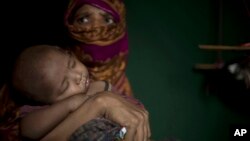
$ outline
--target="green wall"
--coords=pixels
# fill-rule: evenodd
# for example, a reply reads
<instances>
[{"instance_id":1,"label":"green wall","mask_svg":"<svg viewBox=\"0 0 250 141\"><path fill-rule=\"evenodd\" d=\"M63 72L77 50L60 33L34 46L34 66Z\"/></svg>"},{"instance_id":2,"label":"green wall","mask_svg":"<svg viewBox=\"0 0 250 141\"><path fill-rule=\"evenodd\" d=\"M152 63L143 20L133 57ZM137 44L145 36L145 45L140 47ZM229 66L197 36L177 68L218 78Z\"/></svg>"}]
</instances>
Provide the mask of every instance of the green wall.
<instances>
[{"instance_id":1,"label":"green wall","mask_svg":"<svg viewBox=\"0 0 250 141\"><path fill-rule=\"evenodd\" d=\"M127 7L127 18L129 34L130 52L127 74L131 81L135 96L143 102L150 113L150 119L152 131L152 136L154 140L161 140L165 138L174 137L182 141L228 141L229 135L229 126L233 124L242 123L249 123L249 117L234 112L225 105L214 95L207 94L203 87L204 79L203 74L193 71L193 67L195 63L206 63L213 62L216 57L216 53L212 52L208 52L198 49L198 44L215 44L219 43L218 34L218 0L129 0L124 0ZM2 63L6 63L12 55L14 51L22 47L26 47L31 44L44 43L53 43L57 41L62 42L64 28L62 23L63 11L68 0L54 0L34 1L15 1L14 6L12 1L8 4L2 4L8 7L17 14L4 13L4 39L9 45L1 51L1 59ZM223 38L220 43L231 45L236 45L250 41L249 21L249 17L246 16L240 0L224 0L223 13ZM14 42L9 42L10 38Z\"/></svg>"},{"instance_id":2,"label":"green wall","mask_svg":"<svg viewBox=\"0 0 250 141\"><path fill-rule=\"evenodd\" d=\"M191 0L187 1L181 0L159 0L155 1L145 0L125 0L127 8L127 18L129 34L130 51L129 62L127 73L132 85L134 91L135 97L139 98L145 105L150 113L150 119L152 131L152 136L154 140L160 140L171 137L174 137L182 141L225 141L229 140L229 128L231 124L245 123L249 123L249 117L231 111L228 107L218 100L216 96L207 94L203 87L204 79L203 74L193 71L193 67L195 63L206 63L213 62L216 57L216 53L203 51L198 48L198 44L218 44L218 2L209 0ZM236 22L237 15L237 11L230 11L233 6L232 1L224 6L223 17L224 19L223 32L228 35L223 37L223 44L235 44L247 42L247 33L238 34L244 31L242 25L246 27L245 23ZM236 37L233 33L237 33L237 38ZM240 37L243 36L245 40Z\"/></svg>"}]
</instances>

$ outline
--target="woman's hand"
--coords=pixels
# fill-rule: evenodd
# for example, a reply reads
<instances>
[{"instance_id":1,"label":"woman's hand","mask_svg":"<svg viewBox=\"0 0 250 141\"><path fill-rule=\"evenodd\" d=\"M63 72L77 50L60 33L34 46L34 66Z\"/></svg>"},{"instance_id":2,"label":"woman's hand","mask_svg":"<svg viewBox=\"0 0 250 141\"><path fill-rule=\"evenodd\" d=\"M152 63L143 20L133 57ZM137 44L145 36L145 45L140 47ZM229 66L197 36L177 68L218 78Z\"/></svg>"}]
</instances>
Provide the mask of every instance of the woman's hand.
<instances>
[{"instance_id":1,"label":"woman's hand","mask_svg":"<svg viewBox=\"0 0 250 141\"><path fill-rule=\"evenodd\" d=\"M122 126L126 127L128 132L127 133L125 137L125 141L144 141L148 140L149 137L150 139L151 133L149 123L149 117L148 112L144 109L142 109L131 103L119 95L108 92L103 92L105 93L96 96L94 102L96 102L96 104L101 110L99 111L101 115L110 120L120 124Z\"/></svg>"},{"instance_id":2,"label":"woman's hand","mask_svg":"<svg viewBox=\"0 0 250 141\"><path fill-rule=\"evenodd\" d=\"M73 132L82 125L93 119L100 117L104 117L123 126L127 128L127 133L125 136L125 141L146 141L151 136L148 118L148 113L146 110L139 108L135 105L130 103L125 99L119 95L108 92L102 92L91 97L85 102L77 109L73 112L55 128L42 139L42 141L49 141L54 140L67 141Z\"/></svg>"}]
</instances>

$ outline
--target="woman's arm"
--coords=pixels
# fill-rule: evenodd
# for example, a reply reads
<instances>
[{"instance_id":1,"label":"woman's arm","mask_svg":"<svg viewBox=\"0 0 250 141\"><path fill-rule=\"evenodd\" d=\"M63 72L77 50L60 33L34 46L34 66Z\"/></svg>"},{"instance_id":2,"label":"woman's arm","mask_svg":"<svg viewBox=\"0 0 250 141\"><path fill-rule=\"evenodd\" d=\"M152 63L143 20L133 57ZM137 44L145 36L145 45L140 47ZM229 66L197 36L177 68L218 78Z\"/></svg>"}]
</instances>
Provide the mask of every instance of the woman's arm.
<instances>
[{"instance_id":1,"label":"woman's arm","mask_svg":"<svg viewBox=\"0 0 250 141\"><path fill-rule=\"evenodd\" d=\"M92 97L80 106L77 110L72 113L54 129L43 138L42 141L53 141L58 140L63 141L67 141L73 132L82 125L86 123L92 119L99 117L104 117L121 125L126 127L128 131L125 140L128 141L145 141L150 136L150 132L148 118L148 114L146 110L141 109L130 103L119 95L107 92L103 92Z\"/></svg>"},{"instance_id":2,"label":"woman's arm","mask_svg":"<svg viewBox=\"0 0 250 141\"><path fill-rule=\"evenodd\" d=\"M61 122L73 111L79 107L88 97L81 94L78 94L73 96L49 106L29 113L24 117L21 120L21 126L20 124L21 131L21 135L26 138L33 139L37 140L43 137L54 128Z\"/></svg>"}]
</instances>

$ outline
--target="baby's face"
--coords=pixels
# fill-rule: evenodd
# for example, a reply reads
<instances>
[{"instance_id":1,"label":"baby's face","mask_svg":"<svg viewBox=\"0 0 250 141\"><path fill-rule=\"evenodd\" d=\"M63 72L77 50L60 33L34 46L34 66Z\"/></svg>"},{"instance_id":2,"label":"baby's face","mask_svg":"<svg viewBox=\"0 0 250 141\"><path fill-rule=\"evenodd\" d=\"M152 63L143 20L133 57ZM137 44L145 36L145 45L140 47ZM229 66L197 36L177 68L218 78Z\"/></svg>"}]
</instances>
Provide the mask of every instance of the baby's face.
<instances>
[{"instance_id":1,"label":"baby's face","mask_svg":"<svg viewBox=\"0 0 250 141\"><path fill-rule=\"evenodd\" d=\"M66 51L58 49L58 51L54 51L50 52L47 56L49 61L48 60L45 66L46 66L43 70L46 74L46 80L50 83L53 88L53 93L50 97L49 99L50 103L51 103L62 100L76 94L82 93L86 93L88 89L89 85L89 76L87 68L75 57L75 55Z\"/></svg>"},{"instance_id":2,"label":"baby's face","mask_svg":"<svg viewBox=\"0 0 250 141\"><path fill-rule=\"evenodd\" d=\"M95 7L94 7L90 5L84 5L78 9L76 13L74 18L73 25L80 28L87 28L96 27L107 26L113 24L114 24L114 20L112 16L104 11Z\"/></svg>"}]
</instances>

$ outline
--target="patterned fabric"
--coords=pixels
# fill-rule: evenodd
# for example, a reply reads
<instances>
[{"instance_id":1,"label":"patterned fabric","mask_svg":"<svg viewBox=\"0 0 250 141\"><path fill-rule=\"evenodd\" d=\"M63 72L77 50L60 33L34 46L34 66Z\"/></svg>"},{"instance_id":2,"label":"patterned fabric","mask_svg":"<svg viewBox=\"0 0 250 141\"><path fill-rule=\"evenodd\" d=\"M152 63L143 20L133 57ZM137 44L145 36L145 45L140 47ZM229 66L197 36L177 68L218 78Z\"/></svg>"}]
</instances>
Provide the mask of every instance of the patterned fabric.
<instances>
[{"instance_id":1,"label":"patterned fabric","mask_svg":"<svg viewBox=\"0 0 250 141\"><path fill-rule=\"evenodd\" d=\"M87 66L91 76L91 79L96 80L105 80L109 81L112 85L118 89L119 93L123 93L127 95L132 95L132 92L130 84L125 74L125 70L127 65L128 49L128 39L125 18L125 8L124 4L122 0L71 0L65 15L65 24L72 38L78 41L72 49L80 60ZM87 29L76 27L72 24L74 15L77 10L86 3L92 6L96 7L108 13L113 16L115 23L108 26L96 27L92 27Z\"/></svg>"},{"instance_id":2,"label":"patterned fabric","mask_svg":"<svg viewBox=\"0 0 250 141\"><path fill-rule=\"evenodd\" d=\"M17 141L21 140L19 136L19 122L11 122L13 123L2 125L1 124L0 133L0 140L3 141Z\"/></svg>"},{"instance_id":3,"label":"patterned fabric","mask_svg":"<svg viewBox=\"0 0 250 141\"><path fill-rule=\"evenodd\" d=\"M9 90L6 84L1 87L0 94L0 141L18 141L20 140L19 135L19 112L18 107L19 106L15 105L14 101L12 101L9 94Z\"/></svg>"},{"instance_id":4,"label":"patterned fabric","mask_svg":"<svg viewBox=\"0 0 250 141\"><path fill-rule=\"evenodd\" d=\"M119 135L120 131L122 128L121 126L115 123L110 121L103 118L98 118L90 121L85 124L77 129L71 136L69 140L70 141L117 141L122 139Z\"/></svg>"}]
</instances>

